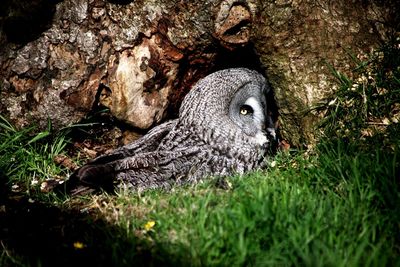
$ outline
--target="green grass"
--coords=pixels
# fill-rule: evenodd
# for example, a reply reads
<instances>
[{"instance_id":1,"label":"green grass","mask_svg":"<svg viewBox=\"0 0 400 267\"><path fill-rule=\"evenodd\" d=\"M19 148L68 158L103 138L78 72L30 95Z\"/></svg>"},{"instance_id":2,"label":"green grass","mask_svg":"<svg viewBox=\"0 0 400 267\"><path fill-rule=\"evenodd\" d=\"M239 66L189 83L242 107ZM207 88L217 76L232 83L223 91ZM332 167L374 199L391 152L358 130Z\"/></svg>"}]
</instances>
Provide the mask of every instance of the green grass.
<instances>
[{"instance_id":1,"label":"green grass","mask_svg":"<svg viewBox=\"0 0 400 267\"><path fill-rule=\"evenodd\" d=\"M66 175L65 170L54 162L54 157L63 153L69 140L66 140L66 132L52 133L50 122L46 131L36 132L34 126L21 129L14 128L5 118L0 115L0 175L7 177L9 183L14 183L18 188L13 189L18 191L25 190L29 191L33 190L32 183L39 187L40 183L48 179Z\"/></svg>"},{"instance_id":2,"label":"green grass","mask_svg":"<svg viewBox=\"0 0 400 267\"><path fill-rule=\"evenodd\" d=\"M398 150L389 153L378 148L369 151L359 150L359 145L339 142L326 142L312 153L301 152L279 153L274 160L274 166L265 171L252 173L242 177L227 178L224 189L217 185L222 183L216 178L195 186L175 188L172 192L150 191L140 194L121 191L114 195L103 194L84 198L54 197L43 198L43 194L34 189L29 196L32 203L6 202L5 209L9 207L24 209L28 206L39 212L26 226L33 225L28 235L37 236L26 249L36 252L26 251L6 238L2 242L4 251L0 258L0 262L5 265L36 266L50 266L68 258L73 264L91 261L100 266L130 266L134 263L140 265L241 266L245 265L256 266L298 265L313 266L400 266L400 205ZM31 166L25 176L11 168L11 183L16 183L16 176L23 181L42 172L32 171L52 164L44 154L60 146L59 137L53 139L47 150L40 146L29 147L30 137L22 147L29 150L26 166ZM14 140L21 132L12 130L9 139ZM145 224L153 220L156 225L146 230ZM74 242L81 242L84 248L74 248ZM24 241L26 237L15 234L17 240ZM43 234L43 223L51 235ZM55 167L47 173L56 173L61 171ZM59 216L64 219L46 219ZM8 228L19 224L14 221Z\"/></svg>"},{"instance_id":3,"label":"green grass","mask_svg":"<svg viewBox=\"0 0 400 267\"><path fill-rule=\"evenodd\" d=\"M201 184L175 188L169 192L154 190L138 193L119 191L112 195L105 193L83 197L62 196L39 191L40 183L48 178L66 177L70 171L54 163L53 157L67 152L69 138L66 131L54 133L50 124L46 131L35 133L34 127L18 130L0 116L0 171L4 185L0 189L0 266L243 266L400 266L400 145L398 117L400 113L399 87L400 72L397 46L388 45L366 62L358 62L354 71L362 77L368 74L372 77L359 83L333 70L340 83L340 90L317 109L325 114L325 119L321 125L324 134L317 147L310 151L295 151L281 152L271 159L271 166L265 170L224 179L210 178Z\"/></svg>"},{"instance_id":4,"label":"green grass","mask_svg":"<svg viewBox=\"0 0 400 267\"><path fill-rule=\"evenodd\" d=\"M139 204L146 212L139 220L135 214L117 221L122 228L131 228L130 232L140 229L148 221L154 220L156 224L153 231L144 237L151 239L152 254L161 262L166 258L175 260L183 265L204 266L240 266L244 265L261 266L292 265L321 266L381 266L399 264L399 217L400 211L396 203L400 203L398 182L394 173L396 159L376 151L366 155L348 155L341 144L336 148L330 147L326 154L309 156L306 160L301 154L294 158L282 154L277 166L264 173L254 173L244 177L231 177L232 188L228 190L218 189L211 185L202 185L195 188L178 189L172 194L153 192L140 197L122 195L123 207L131 207ZM380 177L384 177L385 181L375 181Z\"/></svg>"}]
</instances>

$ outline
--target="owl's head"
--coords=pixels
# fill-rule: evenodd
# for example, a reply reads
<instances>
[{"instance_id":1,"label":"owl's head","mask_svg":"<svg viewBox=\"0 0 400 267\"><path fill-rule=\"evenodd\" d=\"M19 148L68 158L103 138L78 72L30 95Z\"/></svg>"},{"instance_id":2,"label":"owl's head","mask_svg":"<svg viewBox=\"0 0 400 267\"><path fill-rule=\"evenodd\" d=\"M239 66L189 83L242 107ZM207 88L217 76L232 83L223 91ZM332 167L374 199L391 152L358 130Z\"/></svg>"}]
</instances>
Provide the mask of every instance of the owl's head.
<instances>
[{"instance_id":1,"label":"owl's head","mask_svg":"<svg viewBox=\"0 0 400 267\"><path fill-rule=\"evenodd\" d=\"M198 127L211 129L219 136L224 136L229 139L235 138L235 141L238 137L251 143L264 146L276 138L273 122L268 113L267 100L267 95L270 89L264 77L259 73L255 71L243 68L234 68L219 71L211 74L200 80L193 88L185 98L180 109L180 120L190 124L194 124Z\"/></svg>"}]
</instances>

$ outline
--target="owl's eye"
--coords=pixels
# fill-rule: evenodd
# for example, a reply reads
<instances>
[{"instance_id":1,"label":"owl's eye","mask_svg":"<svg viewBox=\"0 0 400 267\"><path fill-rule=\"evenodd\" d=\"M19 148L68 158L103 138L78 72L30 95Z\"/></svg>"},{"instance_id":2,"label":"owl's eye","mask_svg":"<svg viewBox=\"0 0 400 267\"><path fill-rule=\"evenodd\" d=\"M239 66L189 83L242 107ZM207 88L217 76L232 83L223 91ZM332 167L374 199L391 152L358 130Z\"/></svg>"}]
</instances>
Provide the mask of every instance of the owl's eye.
<instances>
[{"instance_id":1,"label":"owl's eye","mask_svg":"<svg viewBox=\"0 0 400 267\"><path fill-rule=\"evenodd\" d=\"M252 107L248 105L245 105L241 106L240 110L240 114L245 116L250 115L252 115L254 111Z\"/></svg>"}]
</instances>

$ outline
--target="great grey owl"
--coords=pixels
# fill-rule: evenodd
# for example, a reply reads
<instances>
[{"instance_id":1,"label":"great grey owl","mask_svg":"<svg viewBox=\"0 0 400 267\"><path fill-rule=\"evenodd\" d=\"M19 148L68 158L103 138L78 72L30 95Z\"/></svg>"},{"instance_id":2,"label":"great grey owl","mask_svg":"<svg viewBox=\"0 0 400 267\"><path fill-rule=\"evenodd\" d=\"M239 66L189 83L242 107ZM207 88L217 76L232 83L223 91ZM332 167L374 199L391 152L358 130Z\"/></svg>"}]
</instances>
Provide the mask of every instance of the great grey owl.
<instances>
[{"instance_id":1,"label":"great grey owl","mask_svg":"<svg viewBox=\"0 0 400 267\"><path fill-rule=\"evenodd\" d=\"M255 71L243 68L233 68L215 72L198 81L184 99L179 112L179 118L162 124L154 128L147 134L138 140L120 148L109 154L94 159L79 169L71 176L71 180L87 186L97 186L116 181L132 187L136 190L141 190L149 188L162 188L167 189L176 184L183 184L196 182L208 176L225 176L244 172L261 167L265 164L264 158L275 142L276 137L273 122L267 108L267 95L270 89L262 75Z\"/></svg>"}]
</instances>

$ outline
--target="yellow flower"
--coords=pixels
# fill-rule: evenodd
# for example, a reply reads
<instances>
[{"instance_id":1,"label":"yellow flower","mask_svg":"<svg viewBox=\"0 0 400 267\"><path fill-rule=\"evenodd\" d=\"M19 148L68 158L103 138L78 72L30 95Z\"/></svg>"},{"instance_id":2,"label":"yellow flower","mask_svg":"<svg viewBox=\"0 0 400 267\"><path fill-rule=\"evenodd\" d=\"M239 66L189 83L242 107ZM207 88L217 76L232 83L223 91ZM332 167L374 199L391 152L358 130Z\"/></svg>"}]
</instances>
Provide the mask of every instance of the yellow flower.
<instances>
[{"instance_id":1,"label":"yellow flower","mask_svg":"<svg viewBox=\"0 0 400 267\"><path fill-rule=\"evenodd\" d=\"M149 221L144 225L144 229L147 231L151 230L155 225L155 221Z\"/></svg>"},{"instance_id":2,"label":"yellow flower","mask_svg":"<svg viewBox=\"0 0 400 267\"><path fill-rule=\"evenodd\" d=\"M74 242L73 245L75 249L82 249L86 246L81 242L77 241L78 242Z\"/></svg>"}]
</instances>

